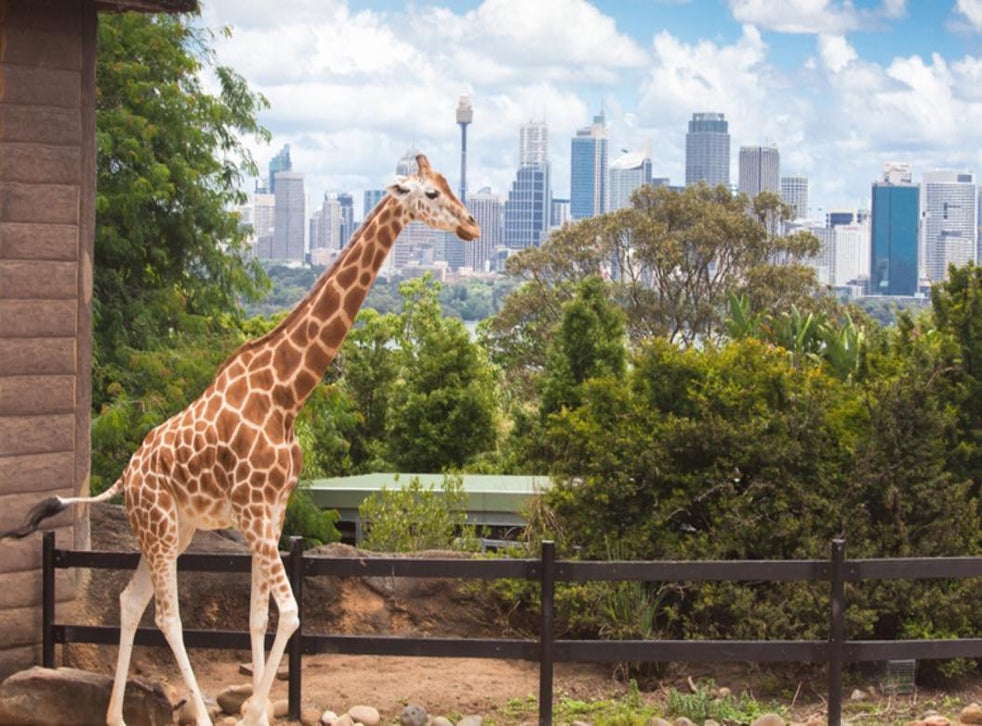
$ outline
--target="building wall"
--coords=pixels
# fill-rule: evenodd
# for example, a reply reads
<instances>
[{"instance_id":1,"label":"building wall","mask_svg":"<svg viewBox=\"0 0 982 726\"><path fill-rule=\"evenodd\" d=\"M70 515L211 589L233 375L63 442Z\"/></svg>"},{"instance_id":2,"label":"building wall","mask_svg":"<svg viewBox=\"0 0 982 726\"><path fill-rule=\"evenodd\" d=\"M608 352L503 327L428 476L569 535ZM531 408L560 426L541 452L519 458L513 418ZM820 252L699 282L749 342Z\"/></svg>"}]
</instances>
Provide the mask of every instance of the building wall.
<instances>
[{"instance_id":1,"label":"building wall","mask_svg":"<svg viewBox=\"0 0 982 726\"><path fill-rule=\"evenodd\" d=\"M19 525L28 509L44 496L77 494L88 490L90 447L89 440L92 255L94 227L95 125L94 113L96 8L90 0L0 0L0 530ZM40 660L40 538L36 536L17 541L4 541L0 553L0 678ZM88 547L87 519L76 519L85 512L68 511L47 524L56 531L58 546ZM58 582L61 598L73 597L69 574Z\"/></svg>"}]
</instances>

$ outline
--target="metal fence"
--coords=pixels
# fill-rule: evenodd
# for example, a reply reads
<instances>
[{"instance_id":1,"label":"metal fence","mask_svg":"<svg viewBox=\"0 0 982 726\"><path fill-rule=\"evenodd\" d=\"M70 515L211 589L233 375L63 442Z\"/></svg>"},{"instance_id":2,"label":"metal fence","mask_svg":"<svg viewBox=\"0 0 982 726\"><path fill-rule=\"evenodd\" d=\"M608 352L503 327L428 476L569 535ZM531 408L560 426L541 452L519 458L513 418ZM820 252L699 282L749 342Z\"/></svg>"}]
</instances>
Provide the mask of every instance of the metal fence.
<instances>
[{"instance_id":1,"label":"metal fence","mask_svg":"<svg viewBox=\"0 0 982 726\"><path fill-rule=\"evenodd\" d=\"M828 670L828 724L840 726L844 667L848 663L910 659L982 658L982 639L912 640L845 640L845 582L891 579L957 579L982 576L982 557L967 557L846 560L844 540L833 540L828 560L688 561L556 561L554 542L543 542L539 559L342 558L305 554L301 540L293 539L290 552L282 554L300 610L301 625L288 644L290 719L299 719L302 688L302 655L321 653L510 659L539 662L539 724L552 724L554 664L558 662L782 662L825 664ZM828 640L745 641L741 640L566 640L554 638L555 583L587 581L699 582L754 581L826 581L831 589ZM316 634L303 631L302 593L305 578L325 575L344 577L386 577L476 579L522 579L539 583L541 602L538 639L401 637ZM56 549L53 532L43 537L43 665L54 667L54 644L81 643L117 644L119 627L74 625L55 622L55 569L65 568L135 569L140 554ZM249 554L184 554L177 564L182 571L251 572ZM185 630L187 648L250 650L249 632ZM162 633L152 628L139 628L136 644L166 646Z\"/></svg>"}]
</instances>

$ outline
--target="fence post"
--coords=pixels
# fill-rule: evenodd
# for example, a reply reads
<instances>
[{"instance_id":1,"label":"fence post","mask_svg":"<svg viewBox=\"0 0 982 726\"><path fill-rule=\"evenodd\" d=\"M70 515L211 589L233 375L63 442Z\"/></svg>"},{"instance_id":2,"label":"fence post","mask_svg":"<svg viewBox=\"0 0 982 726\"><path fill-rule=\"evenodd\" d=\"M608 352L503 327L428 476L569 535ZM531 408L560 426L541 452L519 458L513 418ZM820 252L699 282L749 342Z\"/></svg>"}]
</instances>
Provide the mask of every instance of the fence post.
<instances>
[{"instance_id":1,"label":"fence post","mask_svg":"<svg viewBox=\"0 0 982 726\"><path fill-rule=\"evenodd\" d=\"M830 726L841 726L845 635L845 540L836 539L832 541L831 552L830 575L831 596L830 600L831 614L828 671L829 684L828 705L828 722Z\"/></svg>"},{"instance_id":2,"label":"fence post","mask_svg":"<svg viewBox=\"0 0 982 726\"><path fill-rule=\"evenodd\" d=\"M42 665L46 668L54 668L54 649L53 628L55 617L55 603L56 599L54 558L55 546L55 534L52 530L43 533L42 544Z\"/></svg>"},{"instance_id":3,"label":"fence post","mask_svg":"<svg viewBox=\"0 0 982 726\"><path fill-rule=\"evenodd\" d=\"M302 661L303 643L302 639L303 621L303 563L304 541L302 537L296 536L290 538L289 578L294 597L297 601L299 624L288 644L288 664L289 670L288 693L288 716L291 720L299 721L301 713Z\"/></svg>"},{"instance_id":4,"label":"fence post","mask_svg":"<svg viewBox=\"0 0 982 726\"><path fill-rule=\"evenodd\" d=\"M554 634L554 611L555 543L550 540L542 541L541 552L541 580L540 584L541 604L540 637L540 673L539 696L539 726L552 726L553 698Z\"/></svg>"}]
</instances>

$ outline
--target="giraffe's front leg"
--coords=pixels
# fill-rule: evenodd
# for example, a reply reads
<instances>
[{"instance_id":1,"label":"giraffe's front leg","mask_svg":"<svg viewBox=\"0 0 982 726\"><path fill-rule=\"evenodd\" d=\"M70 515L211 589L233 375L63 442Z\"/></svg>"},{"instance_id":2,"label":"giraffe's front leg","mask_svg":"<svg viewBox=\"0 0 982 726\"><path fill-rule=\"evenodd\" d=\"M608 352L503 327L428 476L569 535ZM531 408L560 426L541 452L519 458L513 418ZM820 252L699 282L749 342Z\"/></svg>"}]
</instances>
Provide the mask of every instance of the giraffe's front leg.
<instances>
[{"instance_id":1,"label":"giraffe's front leg","mask_svg":"<svg viewBox=\"0 0 982 726\"><path fill-rule=\"evenodd\" d=\"M261 683L265 665L265 638L269 617L269 573L264 571L261 560L254 556L252 560L250 610L250 633L252 653L253 681L253 693L257 692Z\"/></svg>"}]
</instances>

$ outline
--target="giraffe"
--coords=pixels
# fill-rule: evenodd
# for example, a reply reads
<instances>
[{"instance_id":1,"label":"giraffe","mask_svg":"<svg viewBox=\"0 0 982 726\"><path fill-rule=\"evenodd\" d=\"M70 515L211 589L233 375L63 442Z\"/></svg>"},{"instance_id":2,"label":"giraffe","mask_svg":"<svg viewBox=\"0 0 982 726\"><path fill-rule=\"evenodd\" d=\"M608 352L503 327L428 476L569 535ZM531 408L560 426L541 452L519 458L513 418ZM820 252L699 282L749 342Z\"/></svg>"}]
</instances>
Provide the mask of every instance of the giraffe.
<instances>
[{"instance_id":1,"label":"giraffe","mask_svg":"<svg viewBox=\"0 0 982 726\"><path fill-rule=\"evenodd\" d=\"M303 458L294 435L295 417L337 353L398 234L414 219L468 241L480 236L480 228L440 173L432 170L424 154L416 156L418 171L395 182L356 232L338 258L280 324L265 335L245 343L219 369L213 381L193 403L149 433L112 487L96 497L47 498L32 509L22 527L0 534L0 538L23 537L38 529L40 522L73 504L105 501L122 491L127 515L142 552L139 565L120 597L120 642L115 677L106 718L109 726L123 725L123 697L136 628L151 597L155 597L155 620L172 650L195 707L197 725L211 724L185 649L178 609L176 561L196 530L233 527L241 531L251 552L250 636L253 666L253 697L239 723L244 726L267 726L265 705L288 639L299 625L298 607L277 550L288 498L297 481ZM278 607L278 623L268 659L263 651L271 597Z\"/></svg>"}]
</instances>

